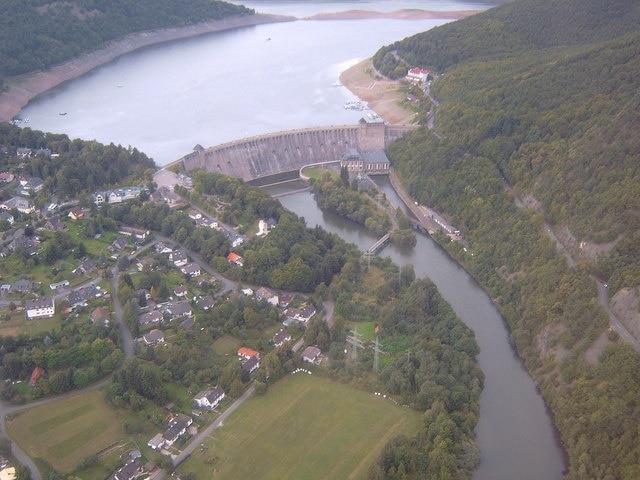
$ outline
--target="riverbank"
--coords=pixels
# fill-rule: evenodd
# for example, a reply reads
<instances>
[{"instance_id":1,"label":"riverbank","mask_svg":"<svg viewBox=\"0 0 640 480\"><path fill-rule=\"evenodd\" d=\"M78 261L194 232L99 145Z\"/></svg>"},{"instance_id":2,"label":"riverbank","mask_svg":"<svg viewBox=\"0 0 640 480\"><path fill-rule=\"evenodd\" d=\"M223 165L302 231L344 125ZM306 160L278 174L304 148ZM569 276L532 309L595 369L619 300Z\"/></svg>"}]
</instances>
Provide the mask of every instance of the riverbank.
<instances>
[{"instance_id":1,"label":"riverbank","mask_svg":"<svg viewBox=\"0 0 640 480\"><path fill-rule=\"evenodd\" d=\"M91 52L45 71L9 78L5 81L7 88L0 96L0 121L9 121L18 115L27 104L39 95L53 88L82 75L123 55L145 47L161 43L198 36L215 32L269 23L292 21L297 19L288 16L264 14L255 14L230 17L222 20L212 21L184 27L134 33L114 42L104 48Z\"/></svg>"}]
</instances>

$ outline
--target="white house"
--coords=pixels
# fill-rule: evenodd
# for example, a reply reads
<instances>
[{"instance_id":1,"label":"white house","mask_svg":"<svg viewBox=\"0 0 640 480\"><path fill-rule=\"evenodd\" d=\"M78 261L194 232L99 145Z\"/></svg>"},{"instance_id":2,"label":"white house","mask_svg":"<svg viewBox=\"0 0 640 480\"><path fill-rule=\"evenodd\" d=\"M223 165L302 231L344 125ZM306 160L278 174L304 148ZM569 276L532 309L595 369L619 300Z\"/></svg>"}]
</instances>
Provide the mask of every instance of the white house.
<instances>
[{"instance_id":1,"label":"white house","mask_svg":"<svg viewBox=\"0 0 640 480\"><path fill-rule=\"evenodd\" d=\"M54 298L51 295L30 300L25 301L25 309L26 315L28 320L39 318L51 318L55 313L55 307Z\"/></svg>"},{"instance_id":2,"label":"white house","mask_svg":"<svg viewBox=\"0 0 640 480\"><path fill-rule=\"evenodd\" d=\"M199 408L203 408L211 410L215 409L218 405L225 397L225 393L222 387L216 385L216 387L201 392L197 394L194 398L194 402Z\"/></svg>"},{"instance_id":3,"label":"white house","mask_svg":"<svg viewBox=\"0 0 640 480\"><path fill-rule=\"evenodd\" d=\"M424 69L416 67L409 69L406 77L408 81L425 82L429 79L430 74L429 70Z\"/></svg>"},{"instance_id":4,"label":"white house","mask_svg":"<svg viewBox=\"0 0 640 480\"><path fill-rule=\"evenodd\" d=\"M320 362L321 350L317 347L313 346L309 346L302 352L302 361L310 363L314 363L316 364Z\"/></svg>"},{"instance_id":5,"label":"white house","mask_svg":"<svg viewBox=\"0 0 640 480\"><path fill-rule=\"evenodd\" d=\"M153 329L149 332L143 336L144 343L147 345L156 345L160 343L164 343L164 335L162 331L158 329Z\"/></svg>"}]
</instances>

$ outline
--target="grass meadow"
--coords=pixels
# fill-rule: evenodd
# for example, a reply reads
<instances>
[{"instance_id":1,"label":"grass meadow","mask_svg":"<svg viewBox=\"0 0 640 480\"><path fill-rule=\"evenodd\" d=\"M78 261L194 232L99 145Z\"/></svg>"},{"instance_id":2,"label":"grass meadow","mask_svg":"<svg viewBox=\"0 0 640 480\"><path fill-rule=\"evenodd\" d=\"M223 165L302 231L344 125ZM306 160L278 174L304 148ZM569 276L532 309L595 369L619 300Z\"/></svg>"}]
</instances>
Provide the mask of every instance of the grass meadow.
<instances>
[{"instance_id":1,"label":"grass meadow","mask_svg":"<svg viewBox=\"0 0 640 480\"><path fill-rule=\"evenodd\" d=\"M278 479L366 479L369 467L388 440L399 434L412 435L417 432L421 417L419 413L395 405L390 400L312 375L299 373L285 378L270 387L266 395L252 397L203 443L179 469L181 473L193 472L198 480L244 478Z\"/></svg>"},{"instance_id":2,"label":"grass meadow","mask_svg":"<svg viewBox=\"0 0 640 480\"><path fill-rule=\"evenodd\" d=\"M122 422L103 400L103 393L97 391L75 396L23 411L5 421L9 435L33 458L40 458L52 465L57 471L70 472L85 459L122 440L125 436L122 426Z\"/></svg>"}]
</instances>

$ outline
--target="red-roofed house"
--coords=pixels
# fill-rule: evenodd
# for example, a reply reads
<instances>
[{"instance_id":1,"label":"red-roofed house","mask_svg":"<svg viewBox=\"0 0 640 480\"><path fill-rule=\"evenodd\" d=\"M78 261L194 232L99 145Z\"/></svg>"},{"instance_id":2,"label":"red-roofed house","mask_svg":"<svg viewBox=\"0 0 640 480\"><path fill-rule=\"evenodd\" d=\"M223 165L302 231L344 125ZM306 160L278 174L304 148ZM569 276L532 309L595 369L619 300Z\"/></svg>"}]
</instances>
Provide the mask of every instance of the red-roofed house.
<instances>
[{"instance_id":1,"label":"red-roofed house","mask_svg":"<svg viewBox=\"0 0 640 480\"><path fill-rule=\"evenodd\" d=\"M409 70L406 78L410 81L425 82L429 79L430 73L428 70L416 67Z\"/></svg>"},{"instance_id":2,"label":"red-roofed house","mask_svg":"<svg viewBox=\"0 0 640 480\"><path fill-rule=\"evenodd\" d=\"M231 252L227 257L228 261L239 266L243 266L244 259L241 256L234 252Z\"/></svg>"},{"instance_id":3,"label":"red-roofed house","mask_svg":"<svg viewBox=\"0 0 640 480\"><path fill-rule=\"evenodd\" d=\"M259 357L259 352L256 351L246 347L240 347L237 352L238 356L246 360L247 360L253 357Z\"/></svg>"}]
</instances>

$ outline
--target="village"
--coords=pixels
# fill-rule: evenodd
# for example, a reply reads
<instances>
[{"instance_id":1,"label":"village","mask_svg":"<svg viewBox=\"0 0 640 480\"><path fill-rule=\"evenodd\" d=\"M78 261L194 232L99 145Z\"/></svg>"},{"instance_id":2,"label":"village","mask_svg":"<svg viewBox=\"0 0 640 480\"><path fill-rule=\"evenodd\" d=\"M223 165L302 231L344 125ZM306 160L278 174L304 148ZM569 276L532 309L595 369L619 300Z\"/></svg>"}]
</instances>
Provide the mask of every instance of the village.
<instances>
[{"instance_id":1,"label":"village","mask_svg":"<svg viewBox=\"0 0 640 480\"><path fill-rule=\"evenodd\" d=\"M37 279L27 269L13 275L6 270L0 281L0 308L5 311L4 320L12 319L11 324L20 325L15 319L22 315L25 325L52 319L83 321L106 328L114 324L127 328L114 305L117 282L108 279L125 274L132 277L169 267L173 274L165 270L167 278L175 279L164 296L146 289L135 290L135 297L141 299L134 330L137 334L129 348L138 355L152 349L163 349L172 342L176 332L198 329L198 315L208 311L217 304L243 297L267 304L278 313L282 325L269 340L270 348L302 348L300 338L305 326L316 313L318 308L305 296L291 292L278 292L263 286L243 286L224 279L207 265L192 257L187 249L169 239L132 225L120 225L113 235L95 234L92 242L103 247L100 253L78 255L71 266L69 259L54 262L48 283ZM1 190L6 200L0 203L0 221L6 233L0 251L0 258L22 257L30 265L45 263L47 237L60 231L72 235L101 205L112 205L142 198L147 201L166 204L183 212L195 225L223 232L228 239L232 250L226 257L230 268L241 269L245 259L235 250L249 238L245 235L185 201L170 188L163 186L151 193L142 186L126 186L111 190L96 191L90 196L93 206L80 206L78 199L53 200L37 207L34 198L44 185L44 179L2 172L0 176ZM186 438L197 433L198 428L192 419L209 412L218 412L228 394L219 384L194 394L191 412L170 412L166 420L166 429L149 438L147 447L171 458L176 457ZM133 454L113 476L114 480L130 480L155 467L152 462L141 462L142 455ZM237 350L237 364L245 377L250 379L260 367L261 353L245 346ZM14 382L18 388L35 388L49 372L45 365L36 365L27 380ZM278 225L272 217L258 220L254 230L257 237L267 235ZM320 349L310 344L299 356L303 362L318 363L323 359ZM26 161L31 155L52 153L19 149L18 156ZM182 183L189 185L191 179L181 174Z\"/></svg>"}]
</instances>

